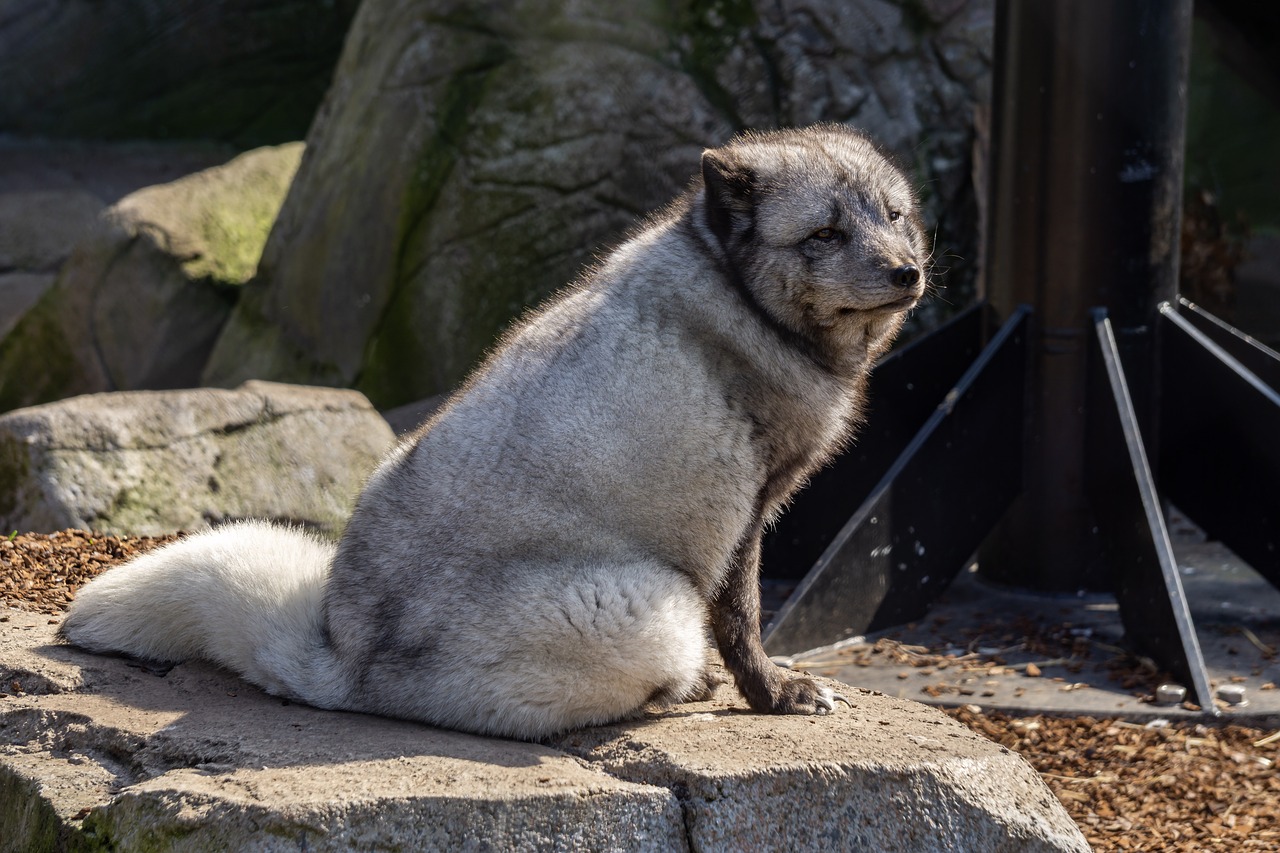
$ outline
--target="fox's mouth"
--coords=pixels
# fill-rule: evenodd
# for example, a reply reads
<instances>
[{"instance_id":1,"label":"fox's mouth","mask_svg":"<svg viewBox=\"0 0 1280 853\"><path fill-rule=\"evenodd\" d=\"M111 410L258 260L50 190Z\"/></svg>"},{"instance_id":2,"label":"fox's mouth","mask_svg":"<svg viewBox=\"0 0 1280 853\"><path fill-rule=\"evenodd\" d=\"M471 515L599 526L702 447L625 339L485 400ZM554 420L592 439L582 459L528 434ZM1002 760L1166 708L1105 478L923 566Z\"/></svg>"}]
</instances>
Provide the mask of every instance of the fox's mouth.
<instances>
[{"instance_id":1,"label":"fox's mouth","mask_svg":"<svg viewBox=\"0 0 1280 853\"><path fill-rule=\"evenodd\" d=\"M861 307L844 306L837 309L840 315L847 316L858 313L896 313L907 310L914 306L920 299L920 294L913 294L887 301L878 305Z\"/></svg>"},{"instance_id":2,"label":"fox's mouth","mask_svg":"<svg viewBox=\"0 0 1280 853\"><path fill-rule=\"evenodd\" d=\"M905 296L880 305L870 310L883 311L899 311L906 310L914 306L920 300L920 295L916 294Z\"/></svg>"}]
</instances>

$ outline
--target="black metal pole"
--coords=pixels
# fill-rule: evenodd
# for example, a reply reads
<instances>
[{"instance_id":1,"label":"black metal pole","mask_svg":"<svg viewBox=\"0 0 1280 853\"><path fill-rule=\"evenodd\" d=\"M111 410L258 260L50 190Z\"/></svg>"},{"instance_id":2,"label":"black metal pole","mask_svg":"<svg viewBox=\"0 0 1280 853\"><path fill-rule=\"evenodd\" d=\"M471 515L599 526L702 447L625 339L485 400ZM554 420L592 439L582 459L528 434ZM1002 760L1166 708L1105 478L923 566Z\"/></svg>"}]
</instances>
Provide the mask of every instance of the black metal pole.
<instances>
[{"instance_id":1,"label":"black metal pole","mask_svg":"<svg viewBox=\"0 0 1280 853\"><path fill-rule=\"evenodd\" d=\"M1049 591L1110 590L1114 584L1085 492L1085 406L1092 307L1106 307L1129 376L1137 415L1150 446L1158 441L1151 394L1157 383L1155 332L1159 305L1176 297L1185 116L1192 0L998 0L994 91L991 208L986 296L1004 317L1024 302L1034 308L1030 347L1023 495L984 545L979 560L981 574L994 581Z\"/></svg>"}]
</instances>

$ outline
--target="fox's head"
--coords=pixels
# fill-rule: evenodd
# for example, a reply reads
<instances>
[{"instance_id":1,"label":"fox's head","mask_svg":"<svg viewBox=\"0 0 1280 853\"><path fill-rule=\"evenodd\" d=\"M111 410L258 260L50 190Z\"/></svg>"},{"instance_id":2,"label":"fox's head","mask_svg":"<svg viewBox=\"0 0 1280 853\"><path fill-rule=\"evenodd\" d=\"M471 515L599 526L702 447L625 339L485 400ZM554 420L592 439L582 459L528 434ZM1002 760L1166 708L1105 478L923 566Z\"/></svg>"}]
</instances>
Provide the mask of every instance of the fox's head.
<instances>
[{"instance_id":1,"label":"fox's head","mask_svg":"<svg viewBox=\"0 0 1280 853\"><path fill-rule=\"evenodd\" d=\"M928 280L929 253L916 198L908 178L865 136L842 125L823 125L805 130L747 134L702 155L703 207L705 222L750 296L780 325L812 342L830 356L873 355L885 348L907 312L924 294Z\"/></svg>"}]
</instances>

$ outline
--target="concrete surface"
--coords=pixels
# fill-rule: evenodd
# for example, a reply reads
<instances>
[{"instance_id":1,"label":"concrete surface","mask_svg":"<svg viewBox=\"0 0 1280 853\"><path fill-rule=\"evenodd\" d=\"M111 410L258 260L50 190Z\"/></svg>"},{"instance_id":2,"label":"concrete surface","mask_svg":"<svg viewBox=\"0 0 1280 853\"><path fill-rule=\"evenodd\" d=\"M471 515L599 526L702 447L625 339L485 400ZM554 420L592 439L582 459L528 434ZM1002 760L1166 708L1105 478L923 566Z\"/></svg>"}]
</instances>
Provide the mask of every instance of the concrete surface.
<instances>
[{"instance_id":1,"label":"concrete surface","mask_svg":"<svg viewBox=\"0 0 1280 853\"><path fill-rule=\"evenodd\" d=\"M387 719L317 710L271 698L224 672L198 664L179 665L161 675L120 658L90 655L56 642L50 618L7 609L0 619L0 850L84 849L145 850L405 850L459 849L722 850L1087 851L1087 844L1056 799L1023 759L925 706L847 687L852 706L827 717L767 717L751 713L729 687L707 702L685 705L626 724L578 731L544 744L485 739Z\"/></svg>"},{"instance_id":2,"label":"concrete surface","mask_svg":"<svg viewBox=\"0 0 1280 853\"><path fill-rule=\"evenodd\" d=\"M1152 702L1158 682L1173 681L1144 666L1124 631L1115 597L1108 594L1048 595L997 587L980 580L980 573L962 572L925 617L911 624L869 634L863 643L793 655L799 668L902 698L946 706L969 704L1014 713L1117 716L1132 720L1201 718L1202 710ZM1231 684L1245 689L1245 704L1215 703L1224 720L1269 728L1280 723L1280 592L1221 543L1209 541L1175 509L1170 527L1175 556L1212 689ZM772 589L775 607L784 599L788 584ZM906 649L905 655L894 647L875 649L882 639ZM1034 664L1040 675L1029 676L1027 665Z\"/></svg>"}]
</instances>

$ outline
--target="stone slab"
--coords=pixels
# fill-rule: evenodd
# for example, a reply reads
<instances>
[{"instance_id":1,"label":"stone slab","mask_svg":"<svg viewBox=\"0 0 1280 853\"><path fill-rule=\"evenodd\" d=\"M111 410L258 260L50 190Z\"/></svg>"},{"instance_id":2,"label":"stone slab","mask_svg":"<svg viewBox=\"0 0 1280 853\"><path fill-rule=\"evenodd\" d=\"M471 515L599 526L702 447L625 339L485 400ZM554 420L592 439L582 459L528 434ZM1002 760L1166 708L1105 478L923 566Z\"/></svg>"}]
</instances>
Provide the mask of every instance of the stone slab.
<instances>
[{"instance_id":1,"label":"stone slab","mask_svg":"<svg viewBox=\"0 0 1280 853\"><path fill-rule=\"evenodd\" d=\"M846 687L854 707L822 718L782 718L752 714L732 689L723 687L709 702L688 704L626 724L578 731L542 744L475 737L396 720L316 710L270 697L230 675L202 664L181 664L161 674L121 658L91 655L57 642L50 617L4 609L0 618L0 851L86 847L119 849L366 850L395 849L623 850L764 849L1087 851L1085 841L1047 788L1019 757L924 706Z\"/></svg>"},{"instance_id":2,"label":"stone slab","mask_svg":"<svg viewBox=\"0 0 1280 853\"><path fill-rule=\"evenodd\" d=\"M117 658L91 656L56 642L48 617L6 610L0 661L6 693L0 700L0 786L9 796L0 828L0 849L25 850L38 838L88 842L112 849L346 850L495 848L500 849L681 849L684 843L678 803L667 789L618 780L566 754L542 745L482 738L394 720L322 711L269 697L224 672L200 664L178 666L161 676ZM26 793L29 814L27 839L16 833L15 794Z\"/></svg>"},{"instance_id":3,"label":"stone slab","mask_svg":"<svg viewBox=\"0 0 1280 853\"><path fill-rule=\"evenodd\" d=\"M876 692L844 687L852 706L825 717L762 717L749 711L733 690L722 689L711 702L683 706L660 719L575 732L556 744L593 762L620 779L679 790L694 850L782 850L1037 851L1089 849L1051 791L1020 757L924 705L892 699Z\"/></svg>"}]
</instances>

